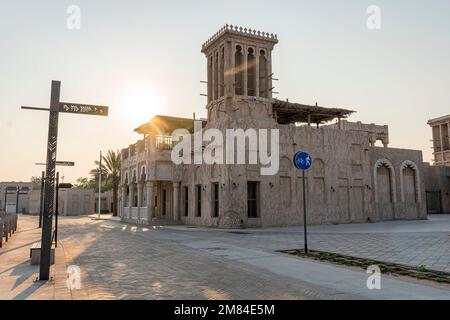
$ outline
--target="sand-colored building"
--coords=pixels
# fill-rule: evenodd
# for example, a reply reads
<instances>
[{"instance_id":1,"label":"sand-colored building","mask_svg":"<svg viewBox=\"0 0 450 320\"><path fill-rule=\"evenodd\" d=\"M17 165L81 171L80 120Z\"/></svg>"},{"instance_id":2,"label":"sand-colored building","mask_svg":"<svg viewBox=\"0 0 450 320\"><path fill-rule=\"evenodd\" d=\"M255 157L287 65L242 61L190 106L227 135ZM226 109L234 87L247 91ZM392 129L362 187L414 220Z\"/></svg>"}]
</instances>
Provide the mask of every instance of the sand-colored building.
<instances>
[{"instance_id":1,"label":"sand-colored building","mask_svg":"<svg viewBox=\"0 0 450 320\"><path fill-rule=\"evenodd\" d=\"M450 128L450 115L447 115L429 120L428 124L432 129L432 133L433 153L434 161L433 165L425 164L425 180L427 207L428 213L450 213Z\"/></svg>"},{"instance_id":2,"label":"sand-colored building","mask_svg":"<svg viewBox=\"0 0 450 320\"><path fill-rule=\"evenodd\" d=\"M189 164L175 165L170 158L174 145L172 132L176 129L184 128L195 136L194 119L158 116L135 130L145 138L122 150L122 161L120 213L123 220L143 224L162 221L172 223L227 228L280 226L299 225L303 223L302 173L293 166L292 159L296 151L305 150L312 154L314 161L305 178L309 224L379 221L398 219L426 219L425 193L421 150L390 148L388 126L345 121L354 111L344 108L334 108L283 101L273 98L272 50L279 40L276 35L238 27L225 26L203 44L202 51L207 61L207 118L201 121L203 130L216 129L225 135L227 129L279 129L279 169L275 175L261 175L262 164ZM192 151L192 155L205 152L204 147ZM383 147L374 146L377 140L382 141ZM262 150L250 150L260 155Z\"/></svg>"},{"instance_id":3,"label":"sand-colored building","mask_svg":"<svg viewBox=\"0 0 450 320\"><path fill-rule=\"evenodd\" d=\"M446 115L441 117L432 119L428 121L428 125L432 128L432 137L433 147L434 165L441 165L450 166L450 115Z\"/></svg>"}]
</instances>

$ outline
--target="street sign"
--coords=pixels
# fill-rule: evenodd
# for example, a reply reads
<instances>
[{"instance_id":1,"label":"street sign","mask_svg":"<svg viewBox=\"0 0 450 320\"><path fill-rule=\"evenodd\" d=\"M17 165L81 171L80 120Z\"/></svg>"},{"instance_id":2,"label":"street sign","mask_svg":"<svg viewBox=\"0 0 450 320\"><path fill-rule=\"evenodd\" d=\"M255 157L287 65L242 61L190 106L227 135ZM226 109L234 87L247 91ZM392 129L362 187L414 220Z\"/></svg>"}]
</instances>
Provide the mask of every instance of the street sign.
<instances>
[{"instance_id":1,"label":"street sign","mask_svg":"<svg viewBox=\"0 0 450 320\"><path fill-rule=\"evenodd\" d=\"M42 229L39 280L49 280L50 274L50 267L52 239L52 221L55 208L55 195L56 167L57 163L56 159L57 151L59 113L68 113L85 115L108 116L108 107L102 106L60 102L60 95L61 81L52 81L51 92L50 108L22 107L22 109L45 111L49 111L49 123L47 149L46 171L44 185L43 200Z\"/></svg>"},{"instance_id":2,"label":"street sign","mask_svg":"<svg viewBox=\"0 0 450 320\"><path fill-rule=\"evenodd\" d=\"M82 114L87 115L108 116L109 107L104 106L92 105L73 103L60 102L59 112L64 113Z\"/></svg>"},{"instance_id":3,"label":"street sign","mask_svg":"<svg viewBox=\"0 0 450 320\"><path fill-rule=\"evenodd\" d=\"M75 162L65 161L56 161L56 166L68 166L72 167L75 166ZM35 165L45 166L47 164L45 163L36 163Z\"/></svg>"},{"instance_id":4,"label":"street sign","mask_svg":"<svg viewBox=\"0 0 450 320\"><path fill-rule=\"evenodd\" d=\"M312 158L310 154L306 152L297 152L295 155L293 160L294 164L297 169L305 171L309 169L312 165Z\"/></svg>"},{"instance_id":5,"label":"street sign","mask_svg":"<svg viewBox=\"0 0 450 320\"><path fill-rule=\"evenodd\" d=\"M305 254L308 254L307 235L307 213L306 190L306 184L305 171L311 168L312 164L312 158L310 154L306 152L297 152L294 156L293 161L294 165L297 169L302 170L302 174L303 196L303 202L304 224L304 246Z\"/></svg>"}]
</instances>

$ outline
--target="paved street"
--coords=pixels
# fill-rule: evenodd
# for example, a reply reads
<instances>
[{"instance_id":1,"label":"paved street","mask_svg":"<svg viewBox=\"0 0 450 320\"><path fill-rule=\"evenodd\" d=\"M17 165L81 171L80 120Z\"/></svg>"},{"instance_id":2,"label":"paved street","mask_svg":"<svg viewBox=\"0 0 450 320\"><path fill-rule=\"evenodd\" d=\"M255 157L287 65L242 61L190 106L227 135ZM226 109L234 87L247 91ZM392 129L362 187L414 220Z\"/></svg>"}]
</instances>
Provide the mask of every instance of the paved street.
<instances>
[{"instance_id":1,"label":"paved street","mask_svg":"<svg viewBox=\"0 0 450 320\"><path fill-rule=\"evenodd\" d=\"M366 284L367 274L363 271L331 265L290 256L275 251L302 247L303 235L301 227L236 230L215 230L183 226L159 227L137 227L112 220L96 220L86 217L62 218L60 226L59 246L56 252L56 264L52 269L53 281L47 283L33 282L38 272L38 267L29 265L29 246L40 238L40 230L36 228L37 222L35 217L20 216L18 233L0 250L0 299L344 299L394 299L399 298L450 299L450 287L421 281L411 281L383 275L382 290L368 290ZM315 226L310 228L310 245L312 249L326 250L387 261L426 266L432 269L449 271L450 241L450 216L433 216L427 221L399 221L374 224ZM69 264L81 267L81 290L69 290L66 285L66 271Z\"/></svg>"}]
</instances>

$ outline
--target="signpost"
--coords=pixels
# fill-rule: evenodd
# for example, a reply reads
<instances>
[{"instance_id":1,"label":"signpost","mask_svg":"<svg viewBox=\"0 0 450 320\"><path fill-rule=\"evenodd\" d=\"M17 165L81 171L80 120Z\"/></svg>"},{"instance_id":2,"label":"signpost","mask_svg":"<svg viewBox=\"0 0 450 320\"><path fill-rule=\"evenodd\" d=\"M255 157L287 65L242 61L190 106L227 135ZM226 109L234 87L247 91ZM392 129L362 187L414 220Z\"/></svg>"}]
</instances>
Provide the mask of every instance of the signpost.
<instances>
[{"instance_id":1,"label":"signpost","mask_svg":"<svg viewBox=\"0 0 450 320\"><path fill-rule=\"evenodd\" d=\"M98 219L102 218L101 217L101 194L102 174L102 153L100 150L99 172L99 191L98 208Z\"/></svg>"},{"instance_id":2,"label":"signpost","mask_svg":"<svg viewBox=\"0 0 450 320\"><path fill-rule=\"evenodd\" d=\"M293 161L294 165L297 169L302 170L303 195L304 222L304 242L305 254L308 254L307 237L307 215L306 192L305 175L305 171L311 168L312 164L312 158L310 154L306 152L297 152L294 156Z\"/></svg>"},{"instance_id":3,"label":"signpost","mask_svg":"<svg viewBox=\"0 0 450 320\"><path fill-rule=\"evenodd\" d=\"M39 223L38 228L41 228L42 226L43 207L43 199L44 191L45 175L45 171L42 171L41 183L40 198L40 204L39 219Z\"/></svg>"},{"instance_id":4,"label":"signpost","mask_svg":"<svg viewBox=\"0 0 450 320\"><path fill-rule=\"evenodd\" d=\"M108 107L71 103L64 103L60 102L60 95L61 81L52 81L51 92L50 108L22 107L22 109L45 111L49 111L49 122L47 152L46 171L44 187L44 201L42 227L41 250L40 263L39 280L49 280L50 270L50 257L52 242L52 221L54 209L55 184L57 145L58 127L59 113L69 113L85 115L108 116Z\"/></svg>"},{"instance_id":5,"label":"signpost","mask_svg":"<svg viewBox=\"0 0 450 320\"><path fill-rule=\"evenodd\" d=\"M39 226L37 227L41 228L42 226L43 205L44 186L45 178L45 173L43 170L42 174L41 183L40 205L39 218ZM64 161L56 161L56 166L68 166L72 167L76 165L75 164L74 162ZM46 166L46 163L35 163L35 165L44 166Z\"/></svg>"}]
</instances>

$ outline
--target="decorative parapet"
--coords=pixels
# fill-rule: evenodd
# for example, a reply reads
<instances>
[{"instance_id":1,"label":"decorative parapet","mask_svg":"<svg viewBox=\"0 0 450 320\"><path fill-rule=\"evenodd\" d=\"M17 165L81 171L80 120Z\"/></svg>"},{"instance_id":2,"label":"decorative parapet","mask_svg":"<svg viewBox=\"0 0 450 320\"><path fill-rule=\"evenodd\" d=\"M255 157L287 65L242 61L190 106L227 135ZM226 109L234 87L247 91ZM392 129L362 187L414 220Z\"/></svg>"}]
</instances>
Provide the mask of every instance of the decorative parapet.
<instances>
[{"instance_id":1,"label":"decorative parapet","mask_svg":"<svg viewBox=\"0 0 450 320\"><path fill-rule=\"evenodd\" d=\"M370 124L366 124L359 121L357 122L351 122L344 120L342 122L341 120L342 129L346 130L365 131L370 133L383 134L387 135L389 134L388 127L387 125L377 125L372 123Z\"/></svg>"},{"instance_id":2,"label":"decorative parapet","mask_svg":"<svg viewBox=\"0 0 450 320\"><path fill-rule=\"evenodd\" d=\"M225 26L220 29L202 45L202 52L204 52L208 46L213 43L223 35L227 33L232 34L244 36L248 36L266 41L270 41L274 43L278 43L278 38L276 34L263 32L258 30L236 26L226 24Z\"/></svg>"}]
</instances>

